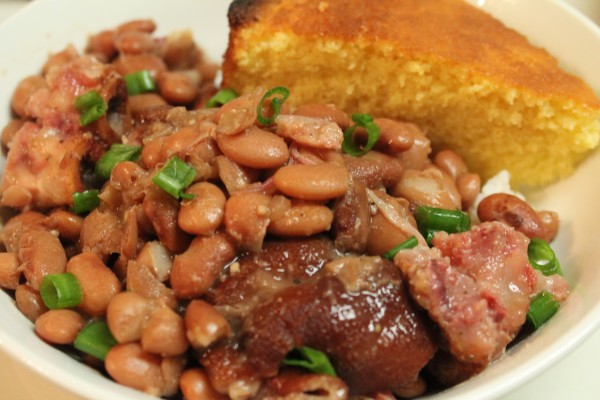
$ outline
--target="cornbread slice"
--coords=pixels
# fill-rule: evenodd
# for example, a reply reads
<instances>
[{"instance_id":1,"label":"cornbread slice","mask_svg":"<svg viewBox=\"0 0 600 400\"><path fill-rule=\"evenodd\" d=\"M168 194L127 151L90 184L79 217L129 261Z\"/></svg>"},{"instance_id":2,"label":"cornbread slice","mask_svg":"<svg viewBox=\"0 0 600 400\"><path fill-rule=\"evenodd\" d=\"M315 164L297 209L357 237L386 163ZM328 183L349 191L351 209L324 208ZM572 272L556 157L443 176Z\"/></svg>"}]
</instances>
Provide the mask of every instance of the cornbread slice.
<instances>
[{"instance_id":1,"label":"cornbread slice","mask_svg":"<svg viewBox=\"0 0 600 400\"><path fill-rule=\"evenodd\" d=\"M279 85L287 86L292 94L288 101L297 104L312 102L334 103L350 113L358 112L412 121L425 128L436 148L449 147L463 156L470 168L487 178L506 168L512 173L513 184L536 186L567 176L589 151L598 145L600 136L600 100L582 80L562 70L555 59L545 50L532 46L526 38L481 10L459 0L235 0L229 8L230 37L223 68L223 85L244 93L259 85L267 88Z\"/></svg>"}]
</instances>

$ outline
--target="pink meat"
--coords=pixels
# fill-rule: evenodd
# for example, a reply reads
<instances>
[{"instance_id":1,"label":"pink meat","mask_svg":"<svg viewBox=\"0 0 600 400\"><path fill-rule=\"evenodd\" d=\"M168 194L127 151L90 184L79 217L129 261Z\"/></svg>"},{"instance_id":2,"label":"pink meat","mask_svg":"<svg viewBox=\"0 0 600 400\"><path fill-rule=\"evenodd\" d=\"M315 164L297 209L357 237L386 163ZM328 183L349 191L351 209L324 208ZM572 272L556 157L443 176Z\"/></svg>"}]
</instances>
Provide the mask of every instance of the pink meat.
<instances>
[{"instance_id":1,"label":"pink meat","mask_svg":"<svg viewBox=\"0 0 600 400\"><path fill-rule=\"evenodd\" d=\"M15 134L7 159L2 180L0 184L1 204L19 209L34 208L43 209L72 204L72 193L83 190L79 169L81 159L91 145L89 139L82 136L70 136L51 128L41 128L31 123L25 123L21 129Z\"/></svg>"},{"instance_id":2,"label":"pink meat","mask_svg":"<svg viewBox=\"0 0 600 400\"><path fill-rule=\"evenodd\" d=\"M107 103L119 91L122 81L110 66L101 63L92 57L82 57L70 62L50 69L46 77L48 88L38 90L30 99L26 107L26 112L28 116L35 118L40 125L57 129L65 133L73 133L79 131L79 119L80 115L73 105L74 100L79 96L91 90L97 90Z\"/></svg>"},{"instance_id":3,"label":"pink meat","mask_svg":"<svg viewBox=\"0 0 600 400\"><path fill-rule=\"evenodd\" d=\"M493 222L479 225L468 232L451 235L440 233L435 236L433 248L420 247L398 253L394 261L407 277L413 298L428 311L430 316L439 326L447 341L451 353L460 361L485 365L501 354L523 325L536 282L536 276L528 261L527 253L528 239L522 234L500 223Z\"/></svg>"}]
</instances>

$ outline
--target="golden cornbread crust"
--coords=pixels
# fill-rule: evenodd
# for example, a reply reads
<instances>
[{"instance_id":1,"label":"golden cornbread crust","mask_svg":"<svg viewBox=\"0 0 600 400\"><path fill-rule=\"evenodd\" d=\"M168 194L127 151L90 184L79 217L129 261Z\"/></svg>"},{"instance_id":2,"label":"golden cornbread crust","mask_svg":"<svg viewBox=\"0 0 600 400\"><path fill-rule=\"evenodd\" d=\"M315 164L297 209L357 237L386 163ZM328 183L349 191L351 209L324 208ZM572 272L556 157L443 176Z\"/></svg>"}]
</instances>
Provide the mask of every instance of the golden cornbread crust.
<instances>
[{"instance_id":1,"label":"golden cornbread crust","mask_svg":"<svg viewBox=\"0 0 600 400\"><path fill-rule=\"evenodd\" d=\"M435 147L450 147L462 155L470 166L487 178L503 169L510 169L515 184L540 185L568 175L582 158L598 144L600 136L600 100L582 80L562 70L555 59L544 50L531 45L526 38L479 9L459 0L235 0L229 9L230 37L223 67L223 85L244 93L259 85L266 87L284 85L291 89L290 103L332 102L349 112L361 112L413 121L426 128Z\"/></svg>"}]
</instances>

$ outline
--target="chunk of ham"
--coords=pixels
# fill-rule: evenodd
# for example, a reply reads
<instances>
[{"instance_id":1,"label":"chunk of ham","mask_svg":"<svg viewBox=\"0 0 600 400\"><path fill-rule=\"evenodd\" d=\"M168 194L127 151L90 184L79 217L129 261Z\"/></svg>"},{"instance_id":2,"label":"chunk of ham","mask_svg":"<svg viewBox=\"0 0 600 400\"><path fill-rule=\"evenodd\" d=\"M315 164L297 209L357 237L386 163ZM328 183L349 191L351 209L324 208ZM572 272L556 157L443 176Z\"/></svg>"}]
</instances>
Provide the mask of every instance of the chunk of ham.
<instances>
[{"instance_id":1,"label":"chunk of ham","mask_svg":"<svg viewBox=\"0 0 600 400\"><path fill-rule=\"evenodd\" d=\"M0 184L1 204L7 206L22 209L27 209L31 208L44 209L72 204L72 193L83 190L79 168L81 159L89 148L91 139L81 135L69 135L52 128L43 128L28 122L18 131L13 140Z\"/></svg>"},{"instance_id":2,"label":"chunk of ham","mask_svg":"<svg viewBox=\"0 0 600 400\"><path fill-rule=\"evenodd\" d=\"M501 223L482 223L468 232L450 235L443 233L436 234L433 241L434 247L430 249L424 246L399 252L394 261L407 278L412 296L439 326L448 344L449 350L459 361L484 365L498 357L524 324L531 297L536 284L536 276L528 261L527 250L529 240L524 235Z\"/></svg>"},{"instance_id":3,"label":"chunk of ham","mask_svg":"<svg viewBox=\"0 0 600 400\"><path fill-rule=\"evenodd\" d=\"M124 87L123 81L112 67L98 62L95 58L87 56L78 58L71 62L51 68L46 76L48 87L39 90L31 96L26 106L25 111L28 116L36 120L41 126L54 128L65 133L74 133L80 131L79 119L80 115L73 105L74 100L79 96L91 90L97 90L106 103L117 94L121 95Z\"/></svg>"},{"instance_id":4,"label":"chunk of ham","mask_svg":"<svg viewBox=\"0 0 600 400\"><path fill-rule=\"evenodd\" d=\"M418 380L418 374L435 353L437 347L429 328L429 323L409 299L401 275L392 263L379 257L348 257L335 260L325 266L324 271L305 283L280 290L269 300L256 307L244 322L245 350L253 367L263 379L277 375L280 365L286 354L295 347L308 346L325 352L330 358L337 373L349 385L350 393L365 395L412 385Z\"/></svg>"}]
</instances>

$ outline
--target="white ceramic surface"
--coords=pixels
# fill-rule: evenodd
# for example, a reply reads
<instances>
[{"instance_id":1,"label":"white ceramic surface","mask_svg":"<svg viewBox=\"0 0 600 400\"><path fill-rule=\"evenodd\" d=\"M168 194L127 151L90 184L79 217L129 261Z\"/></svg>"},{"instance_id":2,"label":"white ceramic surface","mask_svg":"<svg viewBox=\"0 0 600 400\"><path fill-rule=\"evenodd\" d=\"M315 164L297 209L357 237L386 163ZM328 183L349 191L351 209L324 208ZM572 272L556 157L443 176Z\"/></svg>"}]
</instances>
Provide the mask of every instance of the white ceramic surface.
<instances>
[{"instance_id":1,"label":"white ceramic surface","mask_svg":"<svg viewBox=\"0 0 600 400\"><path fill-rule=\"evenodd\" d=\"M548 324L525 341L512 348L507 356L477 377L451 390L433 397L437 399L489 399L502 397L555 363L589 335L600 322L600 294L596 289L600 284L600 246L596 246L594 238L595 226L600 220L592 211L600 199L600 183L593 180L600 172L600 155L597 151L571 178L531 195L538 207L559 211L564 226L555 244L568 278L573 286L573 293L559 314ZM113 26L127 19L149 17L157 21L160 32L167 33L177 29L193 28L195 38L213 59L218 61L226 45L227 29L225 15L227 2L223 0L105 0L101 2L85 0L35 0L0 27L0 110L8 110L8 95L23 76L37 71L49 52L60 50L69 42L82 49L87 33ZM6 396L4 389L14 385L8 379L11 375L0 375L0 398L30 400L50 393L43 391L44 385L56 392L50 399L150 399L141 393L118 386L43 343L33 334L30 323L16 310L9 297L0 292L0 348L26 366L10 371L19 382L24 397ZM558 57L565 68L582 76L600 93L600 39L600 28L557 1L547 0L470 0L475 4L491 12L509 25L528 35L533 43L543 46ZM527 386L508 397L557 399L544 385L543 380L539 386L544 393L527 392ZM598 10L598 0L571 0L584 10ZM8 111L0 112L0 126L8 121ZM594 399L596 393L585 393L573 398ZM72 395L55 385L65 385ZM29 367L43 378L39 378L29 372ZM0 357L0 365L9 361Z\"/></svg>"}]
</instances>

